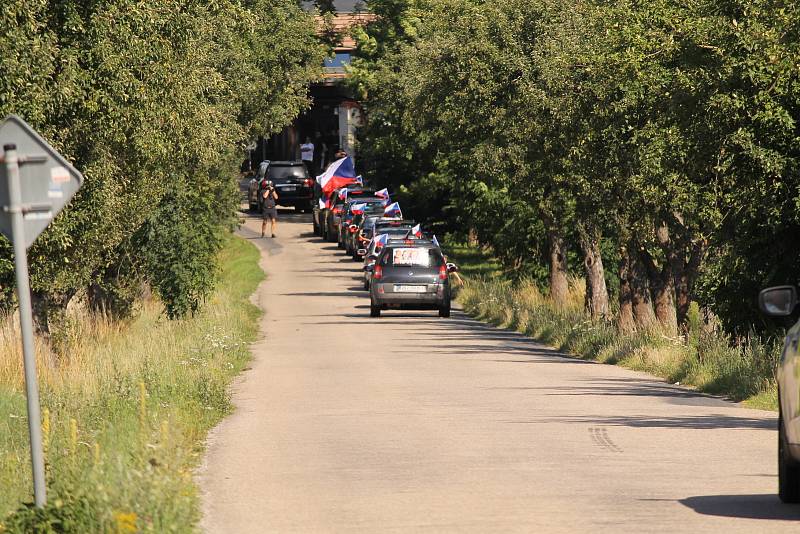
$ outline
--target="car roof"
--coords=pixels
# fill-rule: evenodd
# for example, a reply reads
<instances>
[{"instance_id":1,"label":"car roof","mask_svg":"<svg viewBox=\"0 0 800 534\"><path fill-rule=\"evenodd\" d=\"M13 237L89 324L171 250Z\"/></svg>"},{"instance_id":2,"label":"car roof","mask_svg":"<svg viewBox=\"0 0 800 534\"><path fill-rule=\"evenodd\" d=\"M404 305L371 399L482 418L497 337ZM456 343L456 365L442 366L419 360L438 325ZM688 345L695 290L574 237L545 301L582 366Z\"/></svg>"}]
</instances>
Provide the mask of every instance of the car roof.
<instances>
[{"instance_id":1,"label":"car roof","mask_svg":"<svg viewBox=\"0 0 800 534\"><path fill-rule=\"evenodd\" d=\"M304 166L304 163L301 161L291 160L289 161L270 161L269 164L271 166Z\"/></svg>"}]
</instances>

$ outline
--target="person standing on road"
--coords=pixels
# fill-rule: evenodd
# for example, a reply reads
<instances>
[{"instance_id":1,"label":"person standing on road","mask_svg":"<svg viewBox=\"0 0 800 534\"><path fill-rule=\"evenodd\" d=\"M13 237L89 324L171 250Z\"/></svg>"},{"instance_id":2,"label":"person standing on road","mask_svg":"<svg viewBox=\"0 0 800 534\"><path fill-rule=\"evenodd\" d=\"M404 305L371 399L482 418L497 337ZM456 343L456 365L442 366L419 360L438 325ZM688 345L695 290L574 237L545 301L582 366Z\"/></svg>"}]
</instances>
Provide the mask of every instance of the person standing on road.
<instances>
[{"instance_id":1,"label":"person standing on road","mask_svg":"<svg viewBox=\"0 0 800 534\"><path fill-rule=\"evenodd\" d=\"M315 146L310 137L307 136L304 143L300 145L301 159L308 171L310 176L315 176L316 174L314 166L314 156Z\"/></svg>"},{"instance_id":2,"label":"person standing on road","mask_svg":"<svg viewBox=\"0 0 800 534\"><path fill-rule=\"evenodd\" d=\"M261 238L265 237L265 233L268 219L271 222L271 237L275 239L275 231L277 220L277 205L278 195L272 182L268 181L262 193L262 219Z\"/></svg>"}]
</instances>

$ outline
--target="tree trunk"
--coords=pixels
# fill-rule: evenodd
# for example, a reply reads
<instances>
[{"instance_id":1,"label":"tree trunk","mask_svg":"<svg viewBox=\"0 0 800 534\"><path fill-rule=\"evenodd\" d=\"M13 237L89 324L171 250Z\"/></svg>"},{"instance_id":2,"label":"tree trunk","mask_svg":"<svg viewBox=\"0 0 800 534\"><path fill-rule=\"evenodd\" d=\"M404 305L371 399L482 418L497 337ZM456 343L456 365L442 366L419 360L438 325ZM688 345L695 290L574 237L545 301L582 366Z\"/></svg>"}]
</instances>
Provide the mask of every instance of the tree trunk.
<instances>
[{"instance_id":1,"label":"tree trunk","mask_svg":"<svg viewBox=\"0 0 800 534\"><path fill-rule=\"evenodd\" d=\"M635 330L636 326L633 313L633 308L631 284L631 261L630 254L626 247L621 247L620 252L619 281L620 285L619 296L619 312L617 324L619 331L623 333L629 333Z\"/></svg>"},{"instance_id":2,"label":"tree trunk","mask_svg":"<svg viewBox=\"0 0 800 534\"><path fill-rule=\"evenodd\" d=\"M677 319L679 324L684 324L685 322L691 300L691 296L694 283L698 275L700 266L705 255L706 247L705 242L701 241L693 242L690 248L688 261L684 261L684 257L676 257L673 262L673 269L676 300Z\"/></svg>"},{"instance_id":3,"label":"tree trunk","mask_svg":"<svg viewBox=\"0 0 800 534\"><path fill-rule=\"evenodd\" d=\"M584 260L586 284L586 309L594 319L607 317L609 309L608 294L604 274L604 270L598 237L595 232L591 234L582 229L580 233L580 241L584 256Z\"/></svg>"},{"instance_id":4,"label":"tree trunk","mask_svg":"<svg viewBox=\"0 0 800 534\"><path fill-rule=\"evenodd\" d=\"M468 245L472 247L476 247L479 245L479 241L477 232L475 228L470 228L468 232Z\"/></svg>"},{"instance_id":5,"label":"tree trunk","mask_svg":"<svg viewBox=\"0 0 800 534\"><path fill-rule=\"evenodd\" d=\"M630 265L629 279L630 285L633 314L637 328L644 329L649 328L655 320L655 316L652 303L647 272L639 254L637 253L629 253Z\"/></svg>"},{"instance_id":6,"label":"tree trunk","mask_svg":"<svg viewBox=\"0 0 800 534\"><path fill-rule=\"evenodd\" d=\"M563 306L566 302L568 292L567 265L567 247L562 235L554 230L549 233L550 249L550 297L554 304L558 306Z\"/></svg>"},{"instance_id":7,"label":"tree trunk","mask_svg":"<svg viewBox=\"0 0 800 534\"><path fill-rule=\"evenodd\" d=\"M664 255L664 259L659 267L645 247L642 247L641 259L645 264L649 277L656 318L668 336L676 336L678 332L677 313L675 305L675 283L676 247L671 235L667 221L663 220L655 227L655 234L656 240Z\"/></svg>"}]
</instances>

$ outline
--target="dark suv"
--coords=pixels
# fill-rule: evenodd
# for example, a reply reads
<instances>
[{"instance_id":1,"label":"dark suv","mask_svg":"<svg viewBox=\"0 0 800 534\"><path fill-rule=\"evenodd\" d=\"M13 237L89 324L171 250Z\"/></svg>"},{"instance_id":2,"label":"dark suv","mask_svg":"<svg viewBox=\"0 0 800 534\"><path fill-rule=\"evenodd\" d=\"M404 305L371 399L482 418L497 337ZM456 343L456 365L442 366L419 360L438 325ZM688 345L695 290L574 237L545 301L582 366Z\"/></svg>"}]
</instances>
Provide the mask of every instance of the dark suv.
<instances>
[{"instance_id":1,"label":"dark suv","mask_svg":"<svg viewBox=\"0 0 800 534\"><path fill-rule=\"evenodd\" d=\"M265 180L273 182L279 197L277 203L282 206L291 206L300 211L306 211L312 209L314 181L309 177L306 167L302 162L292 161L270 161Z\"/></svg>"},{"instance_id":2,"label":"dark suv","mask_svg":"<svg viewBox=\"0 0 800 534\"><path fill-rule=\"evenodd\" d=\"M438 247L429 241L419 240L391 240L382 250L374 264L365 266L365 270L371 272L370 295L370 316L379 317L383 309L393 308L412 309L437 309L440 317L450 317L451 299L449 273L457 271L456 265L446 263L441 251Z\"/></svg>"}]
</instances>

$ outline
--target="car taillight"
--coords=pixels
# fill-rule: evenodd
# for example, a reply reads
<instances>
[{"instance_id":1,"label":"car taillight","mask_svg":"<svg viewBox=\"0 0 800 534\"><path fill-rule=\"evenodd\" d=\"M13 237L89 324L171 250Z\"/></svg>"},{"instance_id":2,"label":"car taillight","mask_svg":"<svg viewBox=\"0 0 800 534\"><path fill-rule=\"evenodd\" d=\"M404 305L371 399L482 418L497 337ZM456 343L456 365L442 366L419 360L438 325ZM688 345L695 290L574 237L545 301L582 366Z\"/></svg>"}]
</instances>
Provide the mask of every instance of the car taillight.
<instances>
[{"instance_id":1,"label":"car taillight","mask_svg":"<svg viewBox=\"0 0 800 534\"><path fill-rule=\"evenodd\" d=\"M304 186L308 187L312 187L313 185L313 180L309 178L304 180Z\"/></svg>"},{"instance_id":2,"label":"car taillight","mask_svg":"<svg viewBox=\"0 0 800 534\"><path fill-rule=\"evenodd\" d=\"M375 265L373 272L373 279L378 280L382 278L382 267L378 265Z\"/></svg>"},{"instance_id":3,"label":"car taillight","mask_svg":"<svg viewBox=\"0 0 800 534\"><path fill-rule=\"evenodd\" d=\"M442 280L447 280L448 276L447 266L443 265L439 267L439 279Z\"/></svg>"}]
</instances>

